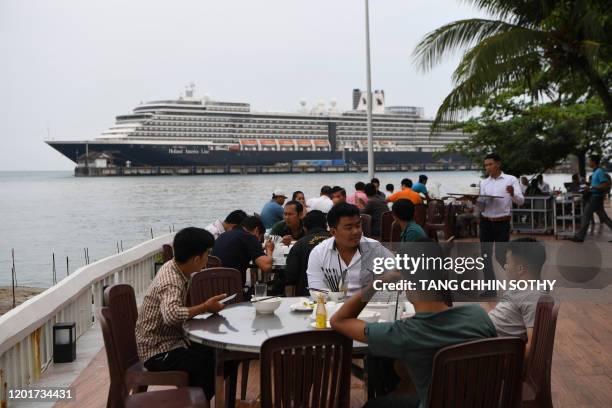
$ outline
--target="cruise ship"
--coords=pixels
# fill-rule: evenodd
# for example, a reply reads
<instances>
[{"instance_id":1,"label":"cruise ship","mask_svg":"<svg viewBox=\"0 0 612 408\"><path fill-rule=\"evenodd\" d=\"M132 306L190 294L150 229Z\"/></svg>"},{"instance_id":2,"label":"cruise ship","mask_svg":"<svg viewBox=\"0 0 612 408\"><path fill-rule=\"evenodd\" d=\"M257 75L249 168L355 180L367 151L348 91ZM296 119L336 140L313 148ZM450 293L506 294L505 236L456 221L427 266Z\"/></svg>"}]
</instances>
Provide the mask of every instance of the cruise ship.
<instances>
[{"instance_id":1,"label":"cruise ship","mask_svg":"<svg viewBox=\"0 0 612 408\"><path fill-rule=\"evenodd\" d=\"M368 147L366 115L367 105L366 93L354 88L352 96L353 110L340 111L335 100L329 103L319 102L309 107L303 100L295 113L253 111L249 103L216 101L207 96L197 98L193 83L177 99L152 101L140 104L131 113L117 116L115 124L93 140L71 141L49 140L45 142L79 166L200 166L255 165L272 166L282 164L366 164ZM462 161L461 157L432 155L450 143L464 139L468 136L460 131L445 131L432 135L430 131L431 121L424 118L422 108L407 106L385 106L385 93L377 90L373 94L373 132L375 163L380 165L417 164Z\"/></svg>"}]
</instances>

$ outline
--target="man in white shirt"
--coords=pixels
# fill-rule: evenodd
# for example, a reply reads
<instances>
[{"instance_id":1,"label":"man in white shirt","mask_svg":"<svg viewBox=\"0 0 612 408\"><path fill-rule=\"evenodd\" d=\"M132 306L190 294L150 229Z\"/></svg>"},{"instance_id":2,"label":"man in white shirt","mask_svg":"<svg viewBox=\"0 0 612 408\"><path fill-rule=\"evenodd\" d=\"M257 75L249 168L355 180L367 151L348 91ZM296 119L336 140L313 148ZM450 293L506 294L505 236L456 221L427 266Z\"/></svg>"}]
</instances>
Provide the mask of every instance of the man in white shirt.
<instances>
[{"instance_id":1,"label":"man in white shirt","mask_svg":"<svg viewBox=\"0 0 612 408\"><path fill-rule=\"evenodd\" d=\"M235 226L240 224L247 215L243 210L234 210L222 221L219 219L215 220L212 224L210 224L204 228L214 236L215 240L223 233L227 231L232 230Z\"/></svg>"},{"instance_id":2,"label":"man in white shirt","mask_svg":"<svg viewBox=\"0 0 612 408\"><path fill-rule=\"evenodd\" d=\"M377 241L363 236L359 209L354 205L346 203L339 203L332 208L326 216L332 237L322 242L313 249L309 256L307 272L308 286L317 289L330 289L325 278L325 271L335 271L336 275L346 271L347 294L350 296L358 291L364 286L372 282L374 277L373 270L374 258L393 257L390 251Z\"/></svg>"},{"instance_id":3,"label":"man in white shirt","mask_svg":"<svg viewBox=\"0 0 612 408\"><path fill-rule=\"evenodd\" d=\"M333 203L331 199L332 188L326 185L321 188L319 197L309 199L306 203L308 210L317 210L327 214L333 206Z\"/></svg>"},{"instance_id":4,"label":"man in white shirt","mask_svg":"<svg viewBox=\"0 0 612 408\"><path fill-rule=\"evenodd\" d=\"M499 155L492 153L486 156L484 160L484 167L489 177L480 182L480 194L493 197L479 197L476 202L481 211L480 232L480 240L485 261L484 276L485 280L495 280L495 275L492 262L493 242L508 242L510 235L510 225L512 204L521 205L525 202L518 179L514 176L503 173L501 169L501 159ZM501 265L505 265L505 247L501 245L495 245L496 259ZM484 298L497 296L494 290L483 293Z\"/></svg>"},{"instance_id":5,"label":"man in white shirt","mask_svg":"<svg viewBox=\"0 0 612 408\"><path fill-rule=\"evenodd\" d=\"M543 176L544 175L540 174L537 176L538 186L543 194L550 194L551 192L550 185L543 180Z\"/></svg>"}]
</instances>

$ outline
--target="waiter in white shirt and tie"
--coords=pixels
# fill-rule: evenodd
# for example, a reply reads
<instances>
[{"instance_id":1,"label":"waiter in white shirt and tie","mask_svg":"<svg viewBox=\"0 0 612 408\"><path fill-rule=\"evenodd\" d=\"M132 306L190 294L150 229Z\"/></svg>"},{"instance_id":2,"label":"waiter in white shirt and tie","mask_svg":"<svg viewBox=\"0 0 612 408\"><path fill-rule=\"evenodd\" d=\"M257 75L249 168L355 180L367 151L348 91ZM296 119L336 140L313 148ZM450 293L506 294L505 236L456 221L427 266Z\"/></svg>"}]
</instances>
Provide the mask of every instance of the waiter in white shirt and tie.
<instances>
[{"instance_id":1,"label":"waiter in white shirt and tie","mask_svg":"<svg viewBox=\"0 0 612 408\"><path fill-rule=\"evenodd\" d=\"M508 242L510 235L510 225L512 204L521 205L525 202L518 179L514 176L503 173L501 169L501 159L498 154L492 153L485 156L484 165L488 177L480 183L480 195L501 197L502 198L484 197L479 197L476 202L481 211L480 232L480 240L482 244L483 256L486 255L484 274L485 280L495 280L495 275L492 263L493 242ZM505 262L505 245L495 245L496 260L503 266ZM482 296L491 297L497 296L495 291L486 291Z\"/></svg>"}]
</instances>

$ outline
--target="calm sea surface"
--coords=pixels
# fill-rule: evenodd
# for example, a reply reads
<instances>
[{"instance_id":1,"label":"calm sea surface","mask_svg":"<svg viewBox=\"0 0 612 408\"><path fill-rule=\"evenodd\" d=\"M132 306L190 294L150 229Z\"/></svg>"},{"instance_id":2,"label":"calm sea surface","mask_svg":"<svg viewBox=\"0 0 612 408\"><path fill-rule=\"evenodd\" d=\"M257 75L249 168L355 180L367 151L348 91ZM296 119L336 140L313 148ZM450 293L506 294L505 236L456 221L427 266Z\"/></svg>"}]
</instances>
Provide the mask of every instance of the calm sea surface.
<instances>
[{"instance_id":1,"label":"calm sea surface","mask_svg":"<svg viewBox=\"0 0 612 408\"><path fill-rule=\"evenodd\" d=\"M0 285L11 284L11 249L15 249L15 263L19 285L49 287L52 281L52 253L56 256L58 280L66 276L66 257L68 257L70 273L85 263L84 248L88 248L91 262L117 252L117 243L121 241L126 249L150 238L152 228L155 236L167 233L172 225L176 230L188 226L205 226L217 218L222 218L232 210L240 208L250 213L261 209L275 188L284 189L289 195L296 190L303 190L307 199L317 195L322 184L342 185L351 194L355 182L367 179L365 174L334 174L218 176L138 177L106 178L74 178L71 172L0 172ZM440 193L456 192L480 180L477 172L430 172L428 186L435 189L438 183ZM398 188L402 177L419 178L417 173L378 173L382 186L391 182ZM562 187L564 181L569 181L569 175L547 175L546 180L553 186Z\"/></svg>"}]
</instances>

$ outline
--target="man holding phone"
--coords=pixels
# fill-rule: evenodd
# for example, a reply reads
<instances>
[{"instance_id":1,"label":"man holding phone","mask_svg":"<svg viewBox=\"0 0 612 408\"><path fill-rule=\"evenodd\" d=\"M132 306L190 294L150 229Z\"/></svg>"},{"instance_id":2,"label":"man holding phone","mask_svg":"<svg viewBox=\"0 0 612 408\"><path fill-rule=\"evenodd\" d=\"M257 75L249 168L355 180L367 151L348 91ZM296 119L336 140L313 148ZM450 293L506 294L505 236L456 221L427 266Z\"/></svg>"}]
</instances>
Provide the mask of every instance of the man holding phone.
<instances>
[{"instance_id":1,"label":"man holding phone","mask_svg":"<svg viewBox=\"0 0 612 408\"><path fill-rule=\"evenodd\" d=\"M210 348L194 344L187 344L184 338L182 325L186 320L203 313L218 313L226 306L221 302L227 294L215 296L198 305L187 306L188 282L191 275L201 270L207 264L208 252L214 243L213 235L204 229L189 227L178 232L175 236L173 244L174 258L163 265L146 292L136 324L136 343L139 357L149 371L166 371L173 370L188 372L190 385L201 387L209 400L214 396L214 353ZM233 362L227 372L232 374L235 387L236 366Z\"/></svg>"},{"instance_id":2,"label":"man holding phone","mask_svg":"<svg viewBox=\"0 0 612 408\"><path fill-rule=\"evenodd\" d=\"M525 202L518 179L514 176L503 173L501 169L501 159L498 154L490 153L484 159L484 167L488 177L480 183L480 197L475 201L481 211L480 230L480 240L485 261L484 276L485 280L495 280L495 275L492 262L492 256L494 243L508 242L510 237L510 227L512 204L521 205ZM503 266L505 262L505 245L495 245L496 260ZM495 297L497 293L493 290L482 293L483 297Z\"/></svg>"}]
</instances>

